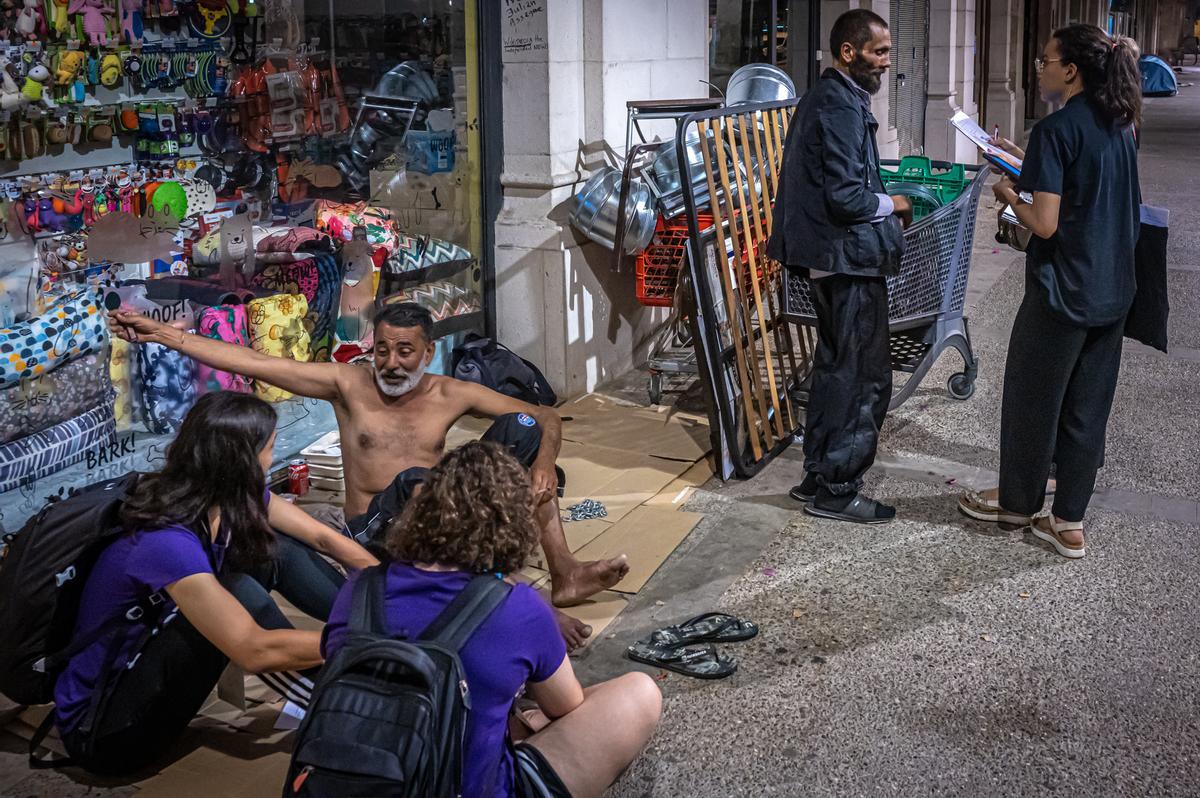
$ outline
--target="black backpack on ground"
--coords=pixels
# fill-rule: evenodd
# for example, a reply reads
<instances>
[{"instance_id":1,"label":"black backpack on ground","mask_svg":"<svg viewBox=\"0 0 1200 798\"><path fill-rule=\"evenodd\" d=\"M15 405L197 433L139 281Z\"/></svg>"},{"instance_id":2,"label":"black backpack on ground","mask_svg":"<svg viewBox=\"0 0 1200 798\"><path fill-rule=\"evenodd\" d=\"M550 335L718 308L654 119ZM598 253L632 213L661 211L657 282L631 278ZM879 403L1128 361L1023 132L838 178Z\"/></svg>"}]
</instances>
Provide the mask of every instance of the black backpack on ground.
<instances>
[{"instance_id":1,"label":"black backpack on ground","mask_svg":"<svg viewBox=\"0 0 1200 798\"><path fill-rule=\"evenodd\" d=\"M135 473L89 486L44 507L16 533L7 535L0 567L0 692L21 705L51 703L56 679L69 658L111 629L107 624L83 640L72 641L83 586L102 550L123 531L117 516L122 503L140 475ZM139 616L162 599L158 594L145 600L145 606L131 607Z\"/></svg>"},{"instance_id":2,"label":"black backpack on ground","mask_svg":"<svg viewBox=\"0 0 1200 798\"><path fill-rule=\"evenodd\" d=\"M464 343L453 350L452 363L452 374L457 379L477 383L503 394L519 399L529 404L552 406L557 403L557 396L540 370L530 362L521 358L499 342L472 333L468 335Z\"/></svg>"},{"instance_id":3,"label":"black backpack on ground","mask_svg":"<svg viewBox=\"0 0 1200 798\"><path fill-rule=\"evenodd\" d=\"M384 620L386 564L365 569L354 584L347 642L323 667L296 737L291 764L284 787L283 798L373 796L388 798L448 798L462 795L463 748L470 697L458 653L476 629L507 596L512 586L493 576L476 576L418 638L407 640L388 637Z\"/></svg>"}]
</instances>

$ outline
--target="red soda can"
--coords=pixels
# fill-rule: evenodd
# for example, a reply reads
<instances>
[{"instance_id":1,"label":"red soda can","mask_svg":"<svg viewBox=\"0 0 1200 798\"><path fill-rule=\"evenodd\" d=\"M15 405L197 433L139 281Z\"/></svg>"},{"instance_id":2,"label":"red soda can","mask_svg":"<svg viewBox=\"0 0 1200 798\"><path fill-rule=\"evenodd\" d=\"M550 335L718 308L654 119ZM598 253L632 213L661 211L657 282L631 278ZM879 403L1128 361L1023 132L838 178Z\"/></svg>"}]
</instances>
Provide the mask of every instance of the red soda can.
<instances>
[{"instance_id":1,"label":"red soda can","mask_svg":"<svg viewBox=\"0 0 1200 798\"><path fill-rule=\"evenodd\" d=\"M309 479L309 467L305 460L301 459L297 459L289 462L288 471L288 483L289 487L288 492L297 496L301 496L307 494L310 488Z\"/></svg>"}]
</instances>

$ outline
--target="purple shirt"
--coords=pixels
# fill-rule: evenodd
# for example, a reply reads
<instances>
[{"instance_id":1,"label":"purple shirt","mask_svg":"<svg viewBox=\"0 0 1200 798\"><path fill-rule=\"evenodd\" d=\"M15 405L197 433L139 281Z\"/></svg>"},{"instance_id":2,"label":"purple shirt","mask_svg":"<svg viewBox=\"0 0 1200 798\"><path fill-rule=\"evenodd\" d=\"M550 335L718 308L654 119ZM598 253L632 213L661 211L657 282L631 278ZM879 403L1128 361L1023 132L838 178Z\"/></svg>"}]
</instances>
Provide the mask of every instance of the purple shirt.
<instances>
[{"instance_id":1,"label":"purple shirt","mask_svg":"<svg viewBox=\"0 0 1200 798\"><path fill-rule=\"evenodd\" d=\"M214 572L204 545L195 532L183 526L175 525L158 530L137 532L120 536L101 553L89 575L82 593L74 635L78 638L107 623L115 616L122 616L133 606L151 594L190 575ZM81 722L106 663L110 645L114 645L113 670L127 667L137 640L147 628L142 621L126 621L71 658L55 685L56 722L61 732L71 731ZM227 546L213 545L218 570ZM174 615L175 605L169 599L162 611L164 620Z\"/></svg>"},{"instance_id":2,"label":"purple shirt","mask_svg":"<svg viewBox=\"0 0 1200 798\"><path fill-rule=\"evenodd\" d=\"M463 794L471 796L513 796L514 777L513 762L505 742L508 716L516 695L526 683L543 681L555 673L566 655L565 644L550 607L531 587L518 583L507 598L476 631L460 654L471 695L472 709L468 718L464 753ZM472 575L465 572L436 572L420 570L408 564L394 563L389 567L386 582L385 616L389 634L418 636L467 584ZM328 659L346 642L354 576L342 587L331 612L322 643L322 653ZM483 783L500 759L495 784L488 786Z\"/></svg>"}]
</instances>

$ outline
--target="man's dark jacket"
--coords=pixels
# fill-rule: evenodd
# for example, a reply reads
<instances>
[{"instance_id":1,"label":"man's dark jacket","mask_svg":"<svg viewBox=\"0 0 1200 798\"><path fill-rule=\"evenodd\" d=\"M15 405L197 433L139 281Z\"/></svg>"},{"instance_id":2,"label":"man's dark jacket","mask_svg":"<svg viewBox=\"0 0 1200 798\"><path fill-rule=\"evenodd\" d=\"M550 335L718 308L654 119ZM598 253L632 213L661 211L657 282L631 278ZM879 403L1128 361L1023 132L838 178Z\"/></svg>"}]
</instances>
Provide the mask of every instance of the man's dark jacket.
<instances>
[{"instance_id":1,"label":"man's dark jacket","mask_svg":"<svg viewBox=\"0 0 1200 798\"><path fill-rule=\"evenodd\" d=\"M783 159L781 182L774 208L774 227L768 246L768 255L788 267L868 277L894 275L898 270L904 245L901 223L895 215L873 224L879 204L877 194L885 192L878 170L879 156L875 137L878 125L870 109L869 100L855 91L833 68L826 70L814 88L800 101L788 133Z\"/></svg>"}]
</instances>

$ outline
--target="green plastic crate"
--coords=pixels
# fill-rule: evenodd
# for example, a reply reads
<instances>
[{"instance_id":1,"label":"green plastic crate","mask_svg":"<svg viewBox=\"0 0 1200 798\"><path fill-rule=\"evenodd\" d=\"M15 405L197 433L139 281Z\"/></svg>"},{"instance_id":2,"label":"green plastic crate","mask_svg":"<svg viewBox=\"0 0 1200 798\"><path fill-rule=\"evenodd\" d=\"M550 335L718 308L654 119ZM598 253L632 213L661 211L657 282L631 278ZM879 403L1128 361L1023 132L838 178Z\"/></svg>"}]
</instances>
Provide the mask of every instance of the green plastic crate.
<instances>
[{"instance_id":1,"label":"green plastic crate","mask_svg":"<svg viewBox=\"0 0 1200 798\"><path fill-rule=\"evenodd\" d=\"M897 183L913 183L928 187L941 201L943 205L949 204L958 198L970 181L962 164L954 164L948 170L935 169L932 165L930 159L922 156L904 156L895 170L881 167L880 172L885 187ZM919 219L935 210L930 204L914 198L914 219Z\"/></svg>"}]
</instances>

